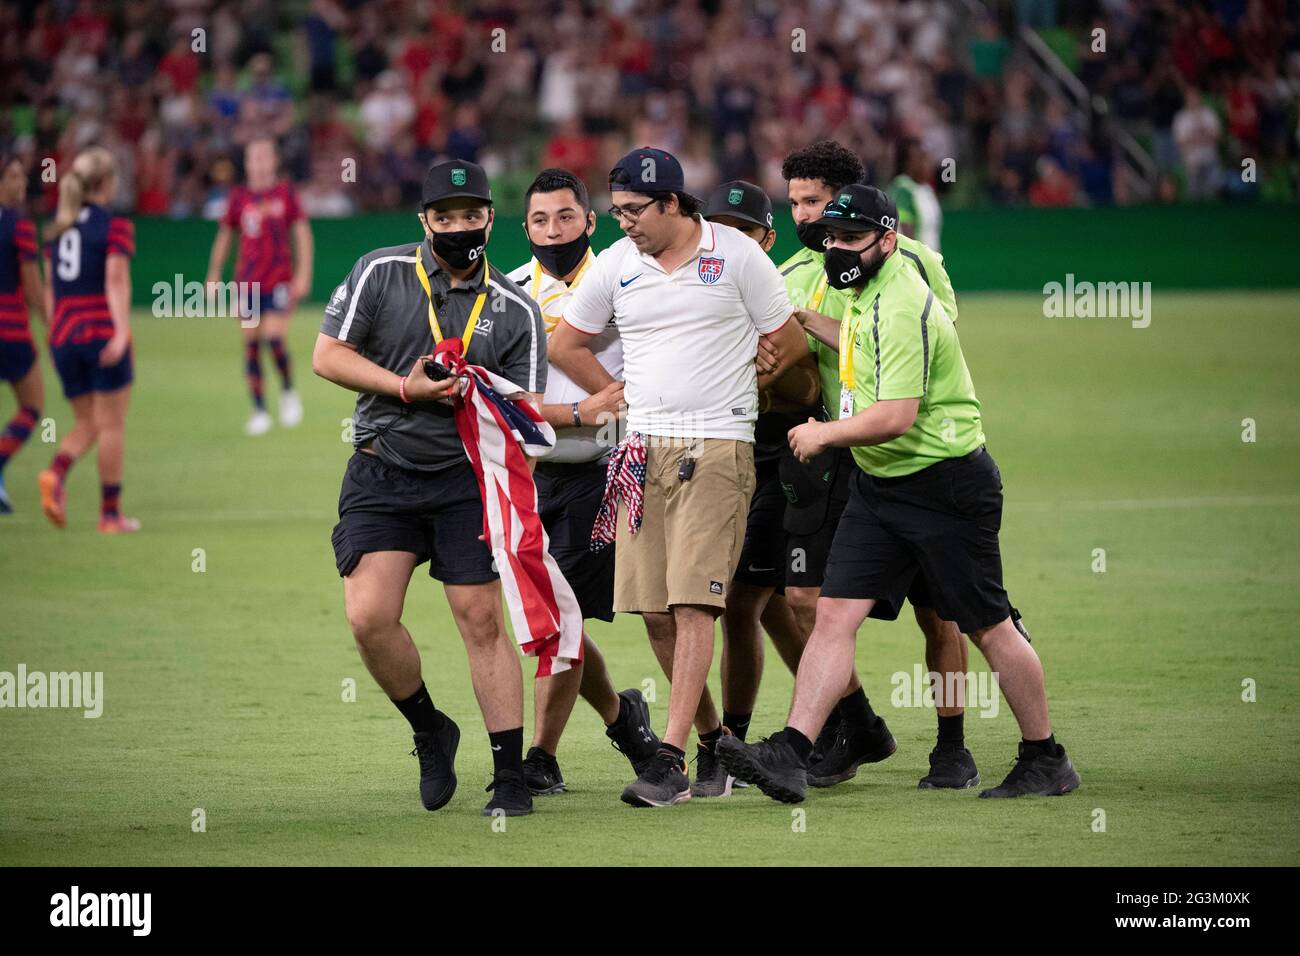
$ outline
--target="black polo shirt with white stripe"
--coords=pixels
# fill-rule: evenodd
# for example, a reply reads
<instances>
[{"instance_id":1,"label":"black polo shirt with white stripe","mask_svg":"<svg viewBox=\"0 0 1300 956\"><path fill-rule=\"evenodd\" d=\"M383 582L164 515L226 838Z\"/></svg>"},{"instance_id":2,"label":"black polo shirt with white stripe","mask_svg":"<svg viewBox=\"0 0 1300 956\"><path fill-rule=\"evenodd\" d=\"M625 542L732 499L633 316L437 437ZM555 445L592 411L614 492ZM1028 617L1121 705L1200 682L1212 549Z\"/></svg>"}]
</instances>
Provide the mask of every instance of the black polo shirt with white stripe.
<instances>
[{"instance_id":1,"label":"black polo shirt with white stripe","mask_svg":"<svg viewBox=\"0 0 1300 956\"><path fill-rule=\"evenodd\" d=\"M463 336L478 294L484 291L485 272L480 269L471 284L451 288L450 275L439 267L426 238L424 242L377 249L358 260L347 279L336 288L326 308L321 332L356 347L359 354L398 375L405 375L419 356L431 353L436 348L428 317L428 299L415 270L417 247L424 246L421 255L443 336ZM403 403L397 396L360 393L354 413L354 445L367 445L388 465L420 471L438 471L467 461L450 406L437 402ZM547 374L546 338L539 307L492 263L488 249L487 297L466 356L469 363L484 367L531 393L544 392Z\"/></svg>"}]
</instances>

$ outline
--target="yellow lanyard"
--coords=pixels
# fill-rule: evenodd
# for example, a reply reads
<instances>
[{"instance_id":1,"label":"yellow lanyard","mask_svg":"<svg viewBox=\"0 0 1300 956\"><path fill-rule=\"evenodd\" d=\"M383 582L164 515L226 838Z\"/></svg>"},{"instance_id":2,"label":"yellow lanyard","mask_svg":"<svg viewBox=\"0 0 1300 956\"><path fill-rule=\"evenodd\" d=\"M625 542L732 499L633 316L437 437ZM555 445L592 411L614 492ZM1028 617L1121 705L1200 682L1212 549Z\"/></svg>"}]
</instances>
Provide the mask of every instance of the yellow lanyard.
<instances>
[{"instance_id":1,"label":"yellow lanyard","mask_svg":"<svg viewBox=\"0 0 1300 956\"><path fill-rule=\"evenodd\" d=\"M853 356L854 339L858 328L854 311L849 308L840 322L839 327L839 346L838 350L839 366L839 375L842 386L850 390L854 389L855 383Z\"/></svg>"},{"instance_id":2,"label":"yellow lanyard","mask_svg":"<svg viewBox=\"0 0 1300 956\"><path fill-rule=\"evenodd\" d=\"M535 259L530 285L530 289L533 297L538 303L543 316L545 330L548 335L552 333L557 326L562 316L548 314L546 310L549 305L567 293L575 291L585 275L594 256L588 251L582 266L572 282L566 287L542 300L540 296L540 285L542 270L540 262Z\"/></svg>"},{"instance_id":3,"label":"yellow lanyard","mask_svg":"<svg viewBox=\"0 0 1300 956\"><path fill-rule=\"evenodd\" d=\"M418 277L428 300L428 318L435 345L442 342L443 336L434 305L429 281L422 264L422 245L417 248L415 266ZM485 254L483 258L484 278L484 290L478 294L462 338L463 348L462 355L467 355L470 343L486 300L489 276L488 264Z\"/></svg>"},{"instance_id":4,"label":"yellow lanyard","mask_svg":"<svg viewBox=\"0 0 1300 956\"><path fill-rule=\"evenodd\" d=\"M820 307L826 293L828 285L828 278L823 269L823 273L818 286L814 293L809 307L814 311L820 311Z\"/></svg>"}]
</instances>

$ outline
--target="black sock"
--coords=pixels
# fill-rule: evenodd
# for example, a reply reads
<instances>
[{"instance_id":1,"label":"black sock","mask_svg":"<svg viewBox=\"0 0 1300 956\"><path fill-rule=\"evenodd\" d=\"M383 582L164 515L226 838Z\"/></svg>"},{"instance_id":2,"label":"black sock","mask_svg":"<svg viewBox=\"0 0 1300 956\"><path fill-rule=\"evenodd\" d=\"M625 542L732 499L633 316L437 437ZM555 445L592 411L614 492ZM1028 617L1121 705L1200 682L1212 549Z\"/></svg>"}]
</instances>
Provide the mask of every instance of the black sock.
<instances>
[{"instance_id":1,"label":"black sock","mask_svg":"<svg viewBox=\"0 0 1300 956\"><path fill-rule=\"evenodd\" d=\"M723 729L720 724L715 730L699 735L699 744L701 748L710 752L714 751L717 741L720 740L723 734Z\"/></svg>"},{"instance_id":2,"label":"black sock","mask_svg":"<svg viewBox=\"0 0 1300 956\"><path fill-rule=\"evenodd\" d=\"M606 726L610 727L622 724L626 721L630 712L630 706L626 698L618 696L619 705L618 714L614 722Z\"/></svg>"},{"instance_id":3,"label":"black sock","mask_svg":"<svg viewBox=\"0 0 1300 956\"><path fill-rule=\"evenodd\" d=\"M444 725L444 717L434 706L423 681L418 691L406 699L393 702L409 723L414 732L430 732L440 730Z\"/></svg>"},{"instance_id":4,"label":"black sock","mask_svg":"<svg viewBox=\"0 0 1300 956\"><path fill-rule=\"evenodd\" d=\"M723 723L737 739L744 741L752 718L752 713L737 714L729 712L724 709Z\"/></svg>"},{"instance_id":5,"label":"black sock","mask_svg":"<svg viewBox=\"0 0 1300 956\"><path fill-rule=\"evenodd\" d=\"M489 737L494 765L494 774L499 774L503 771L513 771L522 775L523 728L518 728L489 733Z\"/></svg>"},{"instance_id":6,"label":"black sock","mask_svg":"<svg viewBox=\"0 0 1300 956\"><path fill-rule=\"evenodd\" d=\"M946 717L942 715L938 715L938 733L937 742L941 745L950 745L958 747L964 747L964 713Z\"/></svg>"},{"instance_id":7,"label":"black sock","mask_svg":"<svg viewBox=\"0 0 1300 956\"><path fill-rule=\"evenodd\" d=\"M1036 749L1041 753L1048 756L1055 756L1057 752L1057 746L1053 733L1047 739L1032 741L1027 739L1023 741L1026 746L1032 748Z\"/></svg>"},{"instance_id":8,"label":"black sock","mask_svg":"<svg viewBox=\"0 0 1300 956\"><path fill-rule=\"evenodd\" d=\"M674 746L661 741L656 755L666 754L672 757L679 763L684 761L686 752Z\"/></svg>"},{"instance_id":9,"label":"black sock","mask_svg":"<svg viewBox=\"0 0 1300 956\"><path fill-rule=\"evenodd\" d=\"M843 720L855 727L862 728L871 727L877 719L863 690L860 686L856 691L852 692L841 699L838 705Z\"/></svg>"},{"instance_id":10,"label":"black sock","mask_svg":"<svg viewBox=\"0 0 1300 956\"><path fill-rule=\"evenodd\" d=\"M812 750L813 745L811 741L795 728L788 726L772 736L773 741L779 737L789 744L799 758L802 764L806 765Z\"/></svg>"}]
</instances>

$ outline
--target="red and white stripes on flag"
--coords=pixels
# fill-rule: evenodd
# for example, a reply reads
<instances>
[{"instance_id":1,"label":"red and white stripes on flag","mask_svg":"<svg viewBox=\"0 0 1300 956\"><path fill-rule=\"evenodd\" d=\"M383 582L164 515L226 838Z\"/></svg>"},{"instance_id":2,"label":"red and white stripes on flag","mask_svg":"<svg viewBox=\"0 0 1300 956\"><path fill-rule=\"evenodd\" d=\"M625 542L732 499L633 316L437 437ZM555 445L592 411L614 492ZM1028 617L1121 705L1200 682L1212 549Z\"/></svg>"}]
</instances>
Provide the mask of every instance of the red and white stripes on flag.
<instances>
[{"instance_id":1,"label":"red and white stripes on flag","mask_svg":"<svg viewBox=\"0 0 1300 956\"><path fill-rule=\"evenodd\" d=\"M555 442L554 432L530 402L509 398L527 391L481 367L465 363L460 338L446 338L436 347L436 360L462 378L462 393L455 403L455 423L479 484L484 510L484 536L491 549L502 585L515 637L524 654L538 657L537 677L562 672L581 660L583 620L578 600L549 552L549 541L538 512L536 488L527 462L527 454L538 455Z\"/></svg>"}]
</instances>

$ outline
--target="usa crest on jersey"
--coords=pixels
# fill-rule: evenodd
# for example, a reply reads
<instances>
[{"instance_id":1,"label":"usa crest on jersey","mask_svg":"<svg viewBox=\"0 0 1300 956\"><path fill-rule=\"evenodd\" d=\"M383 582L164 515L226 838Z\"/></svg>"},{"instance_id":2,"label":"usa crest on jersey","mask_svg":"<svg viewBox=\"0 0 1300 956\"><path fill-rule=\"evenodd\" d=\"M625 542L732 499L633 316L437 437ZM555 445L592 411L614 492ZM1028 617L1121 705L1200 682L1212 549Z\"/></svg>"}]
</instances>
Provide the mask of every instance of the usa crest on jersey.
<instances>
[{"instance_id":1,"label":"usa crest on jersey","mask_svg":"<svg viewBox=\"0 0 1300 956\"><path fill-rule=\"evenodd\" d=\"M712 284L718 281L723 272L724 259L716 257L701 257L699 261L698 272L701 281L707 284Z\"/></svg>"}]
</instances>

